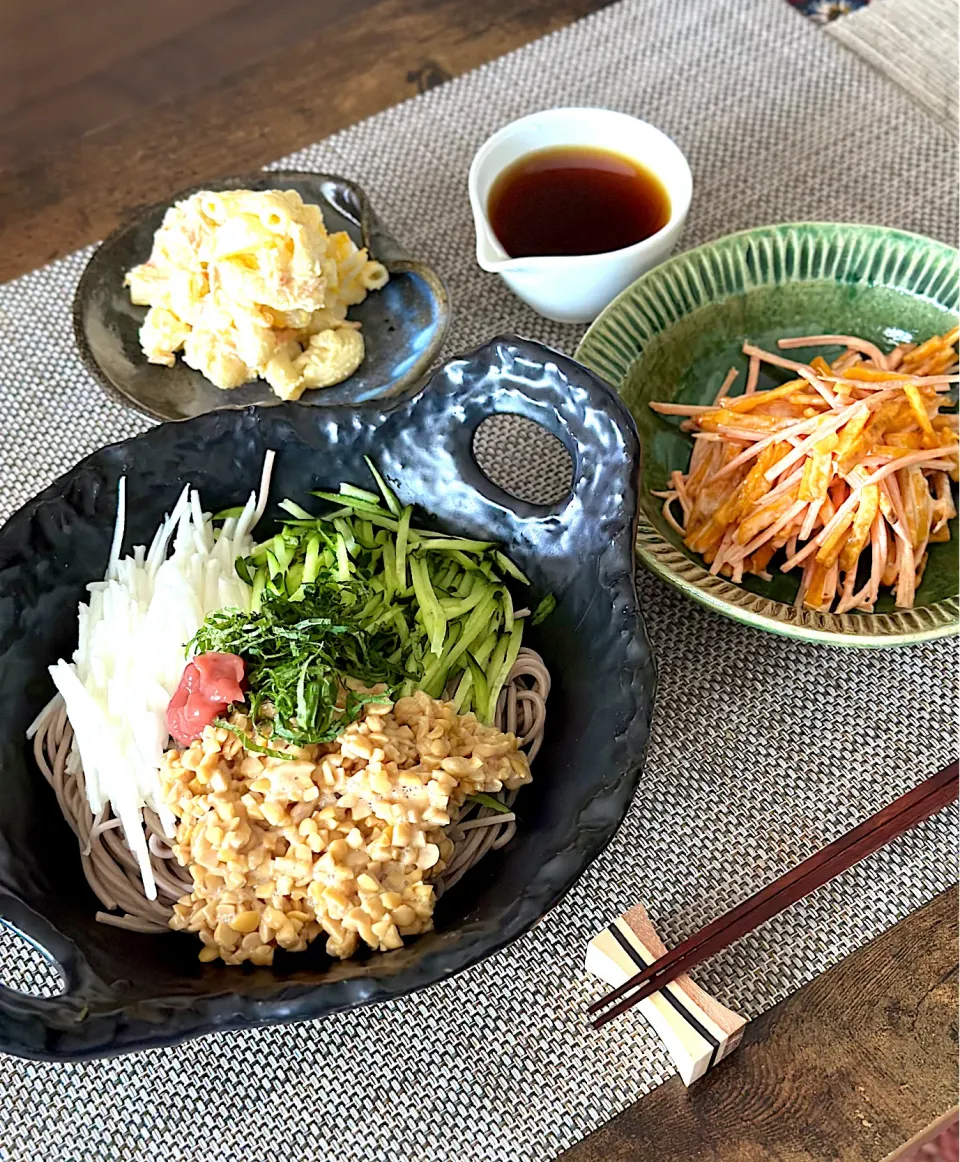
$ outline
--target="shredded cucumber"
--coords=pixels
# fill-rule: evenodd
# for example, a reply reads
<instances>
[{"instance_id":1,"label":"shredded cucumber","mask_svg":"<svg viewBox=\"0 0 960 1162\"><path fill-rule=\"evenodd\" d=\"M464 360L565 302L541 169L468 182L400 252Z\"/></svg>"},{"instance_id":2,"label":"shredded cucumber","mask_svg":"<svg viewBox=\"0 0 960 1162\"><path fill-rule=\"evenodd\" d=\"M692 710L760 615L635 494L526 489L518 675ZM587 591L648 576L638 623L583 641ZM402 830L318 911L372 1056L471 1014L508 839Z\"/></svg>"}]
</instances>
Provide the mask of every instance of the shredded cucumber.
<instances>
[{"instance_id":1,"label":"shredded cucumber","mask_svg":"<svg viewBox=\"0 0 960 1162\"><path fill-rule=\"evenodd\" d=\"M371 473L375 480L390 513L395 516L400 516L403 508L395 494L388 486L372 460L365 456L365 461Z\"/></svg>"},{"instance_id":2,"label":"shredded cucumber","mask_svg":"<svg viewBox=\"0 0 960 1162\"><path fill-rule=\"evenodd\" d=\"M319 491L313 494L332 507L317 516L288 499L279 504L288 517L278 532L237 563L238 572L252 584L254 612L260 609L265 597L304 601L314 586L334 582L343 586L342 600L351 617L370 634L390 627L400 645L390 660L405 677L393 690L394 697L420 688L436 698L454 684L454 700L460 712L474 711L483 722L492 722L499 698L521 646L526 617L517 617L512 585L529 586L529 579L493 542L414 527L412 505L404 506L370 459L366 461L379 492L344 482L337 492ZM296 692L305 709L310 687L305 676ZM536 609L541 619L551 607L547 597Z\"/></svg>"},{"instance_id":3,"label":"shredded cucumber","mask_svg":"<svg viewBox=\"0 0 960 1162\"><path fill-rule=\"evenodd\" d=\"M538 605L534 611L531 620L531 624L538 625L552 613L556 606L556 600L553 594L547 594Z\"/></svg>"},{"instance_id":4,"label":"shredded cucumber","mask_svg":"<svg viewBox=\"0 0 960 1162\"><path fill-rule=\"evenodd\" d=\"M503 814L511 813L513 809L502 801L489 794L482 792L477 792L467 796L467 800L491 809L498 813Z\"/></svg>"}]
</instances>

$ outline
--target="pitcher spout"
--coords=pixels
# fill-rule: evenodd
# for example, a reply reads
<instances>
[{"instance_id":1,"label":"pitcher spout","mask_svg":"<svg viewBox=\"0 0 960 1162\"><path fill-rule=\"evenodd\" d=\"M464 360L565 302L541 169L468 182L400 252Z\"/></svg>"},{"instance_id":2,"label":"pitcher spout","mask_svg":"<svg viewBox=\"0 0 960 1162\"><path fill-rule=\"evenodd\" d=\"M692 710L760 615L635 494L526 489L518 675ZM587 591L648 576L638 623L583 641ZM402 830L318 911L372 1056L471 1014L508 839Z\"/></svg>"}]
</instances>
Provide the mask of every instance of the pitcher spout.
<instances>
[{"instance_id":1,"label":"pitcher spout","mask_svg":"<svg viewBox=\"0 0 960 1162\"><path fill-rule=\"evenodd\" d=\"M474 206L474 212L476 232L476 249L477 261L482 269L492 272L501 272L512 267L515 261L507 253L499 242L483 212Z\"/></svg>"}]
</instances>

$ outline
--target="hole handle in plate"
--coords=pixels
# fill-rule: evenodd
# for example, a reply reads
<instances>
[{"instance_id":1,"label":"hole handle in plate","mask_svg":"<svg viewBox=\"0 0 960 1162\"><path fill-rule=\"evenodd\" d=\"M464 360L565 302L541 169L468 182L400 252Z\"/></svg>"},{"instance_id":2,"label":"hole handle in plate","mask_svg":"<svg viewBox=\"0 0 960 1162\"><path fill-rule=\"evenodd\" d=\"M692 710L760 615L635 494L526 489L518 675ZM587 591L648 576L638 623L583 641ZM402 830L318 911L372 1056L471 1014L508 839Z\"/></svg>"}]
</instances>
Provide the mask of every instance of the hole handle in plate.
<instances>
[{"instance_id":1,"label":"hole handle in plate","mask_svg":"<svg viewBox=\"0 0 960 1162\"><path fill-rule=\"evenodd\" d=\"M610 541L603 524L609 514L622 524L624 512L633 517L639 468L639 443L633 418L611 387L581 365L541 344L506 334L440 368L417 396L385 416L380 464L391 483L397 483L402 499L420 503L427 496L435 513L467 531L482 528L504 541L535 537L539 553L569 553L575 539L578 552L605 548ZM535 505L515 498L493 483L481 470L473 454L473 435L485 418L503 413L525 416L561 441L571 458L573 469L571 490L552 505Z\"/></svg>"},{"instance_id":2,"label":"hole handle in plate","mask_svg":"<svg viewBox=\"0 0 960 1162\"><path fill-rule=\"evenodd\" d=\"M33 995L0 983L0 1051L33 1057L44 1056L50 1029L69 1028L85 1020L89 1003L100 991L94 976L76 945L40 914L9 893L0 890L0 925L26 940L60 975L63 992L53 996Z\"/></svg>"}]
</instances>

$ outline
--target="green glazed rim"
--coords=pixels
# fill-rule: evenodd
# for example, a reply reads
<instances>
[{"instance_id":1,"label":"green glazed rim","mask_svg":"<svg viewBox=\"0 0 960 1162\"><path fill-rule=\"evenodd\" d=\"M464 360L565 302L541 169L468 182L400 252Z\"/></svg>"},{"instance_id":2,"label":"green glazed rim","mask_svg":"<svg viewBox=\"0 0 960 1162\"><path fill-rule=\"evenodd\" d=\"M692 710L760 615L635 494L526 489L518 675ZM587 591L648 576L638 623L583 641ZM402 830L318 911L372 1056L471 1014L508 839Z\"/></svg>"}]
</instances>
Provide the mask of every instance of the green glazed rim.
<instances>
[{"instance_id":1,"label":"green glazed rim","mask_svg":"<svg viewBox=\"0 0 960 1162\"><path fill-rule=\"evenodd\" d=\"M641 374L646 349L692 312L735 298L746 301L755 290L828 283L842 286L856 318L858 297L878 292L917 300L931 311L956 315L960 301L960 254L951 246L911 233L872 225L812 222L766 226L731 234L674 257L642 276L622 293L598 316L581 341L575 357L625 394L639 426L642 449L646 453L653 413L624 392ZM642 489L637 538L637 555L651 571L700 604L735 620L788 637L836 645L874 648L909 644L951 635L960 629L960 593L909 609L837 615L800 609L714 575L674 537L672 541L644 511L646 487ZM876 318L867 319L858 334L876 336ZM956 556L957 520L951 522L951 552ZM659 398L672 398L660 384ZM860 307L866 317L871 308Z\"/></svg>"}]
</instances>

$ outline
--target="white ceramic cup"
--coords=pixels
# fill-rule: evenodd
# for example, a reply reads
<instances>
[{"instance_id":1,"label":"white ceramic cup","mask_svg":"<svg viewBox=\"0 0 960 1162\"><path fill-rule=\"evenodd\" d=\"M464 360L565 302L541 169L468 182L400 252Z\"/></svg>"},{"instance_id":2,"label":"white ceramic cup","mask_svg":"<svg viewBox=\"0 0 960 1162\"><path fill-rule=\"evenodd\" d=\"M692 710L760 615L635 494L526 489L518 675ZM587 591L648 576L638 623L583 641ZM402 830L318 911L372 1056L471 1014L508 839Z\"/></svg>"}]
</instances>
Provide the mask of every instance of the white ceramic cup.
<instances>
[{"instance_id":1,"label":"white ceramic cup","mask_svg":"<svg viewBox=\"0 0 960 1162\"><path fill-rule=\"evenodd\" d=\"M585 107L552 109L526 116L503 127L483 144L475 156L469 172L469 194L476 227L478 265L485 270L499 274L515 294L543 316L561 323L591 322L610 301L639 276L668 257L676 243L687 214L692 194L692 174L684 155L670 138L648 123L618 111ZM579 146L608 149L637 161L661 180L670 201L670 218L664 227L648 238L623 249L598 254L510 258L490 226L487 204L491 186L504 169L525 155L542 149Z\"/></svg>"}]
</instances>

